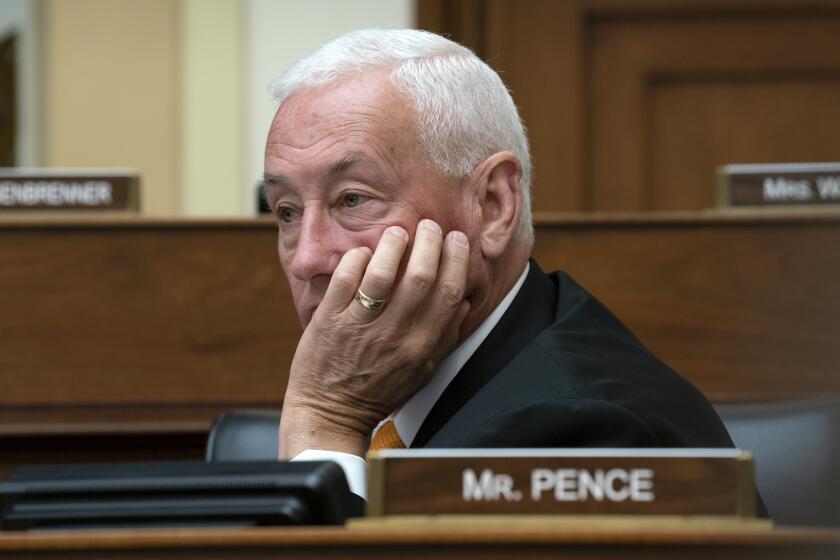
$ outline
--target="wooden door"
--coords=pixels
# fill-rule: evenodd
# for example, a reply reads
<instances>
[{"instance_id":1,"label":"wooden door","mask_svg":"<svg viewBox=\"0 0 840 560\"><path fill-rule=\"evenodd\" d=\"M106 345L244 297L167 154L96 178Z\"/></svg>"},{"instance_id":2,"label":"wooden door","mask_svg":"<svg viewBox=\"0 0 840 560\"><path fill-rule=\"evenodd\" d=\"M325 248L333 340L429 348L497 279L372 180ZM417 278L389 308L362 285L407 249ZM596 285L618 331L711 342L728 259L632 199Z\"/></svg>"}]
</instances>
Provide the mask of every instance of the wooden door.
<instances>
[{"instance_id":1,"label":"wooden door","mask_svg":"<svg viewBox=\"0 0 840 560\"><path fill-rule=\"evenodd\" d=\"M448 34L465 43L501 71L529 128L535 167L535 210L665 210L709 208L715 205L715 168L721 164L820 161L840 161L840 1L788 0L528 0L419 1L419 26Z\"/></svg>"}]
</instances>

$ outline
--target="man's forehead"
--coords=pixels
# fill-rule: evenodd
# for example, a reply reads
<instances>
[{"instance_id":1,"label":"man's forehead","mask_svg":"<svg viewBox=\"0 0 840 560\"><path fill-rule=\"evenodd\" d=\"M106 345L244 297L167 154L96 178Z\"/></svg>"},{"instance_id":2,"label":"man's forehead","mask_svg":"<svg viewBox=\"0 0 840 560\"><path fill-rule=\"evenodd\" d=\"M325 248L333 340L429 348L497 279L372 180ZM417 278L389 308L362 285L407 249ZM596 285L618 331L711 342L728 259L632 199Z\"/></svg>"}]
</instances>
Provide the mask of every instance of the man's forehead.
<instances>
[{"instance_id":1,"label":"man's forehead","mask_svg":"<svg viewBox=\"0 0 840 560\"><path fill-rule=\"evenodd\" d=\"M284 173L304 165L311 175L315 172L329 176L350 168L377 171L384 175L401 175L407 158L416 163L418 142L413 113L404 95L391 85L382 83L388 76L374 74L357 76L322 86L302 88L288 97L278 110L269 133L266 148L266 179L269 184L280 184ZM399 177L388 177L393 181Z\"/></svg>"},{"instance_id":2,"label":"man's forehead","mask_svg":"<svg viewBox=\"0 0 840 560\"><path fill-rule=\"evenodd\" d=\"M375 130L364 131L357 127L349 129L324 128L318 133L303 132L296 136L292 130L285 134L270 135L266 147L265 162L266 182L270 184L290 183L283 178L288 174L300 180L322 183L346 174L361 174L369 179L382 183L397 181L402 174L406 159L406 149L400 146L395 137L377 134Z\"/></svg>"}]
</instances>

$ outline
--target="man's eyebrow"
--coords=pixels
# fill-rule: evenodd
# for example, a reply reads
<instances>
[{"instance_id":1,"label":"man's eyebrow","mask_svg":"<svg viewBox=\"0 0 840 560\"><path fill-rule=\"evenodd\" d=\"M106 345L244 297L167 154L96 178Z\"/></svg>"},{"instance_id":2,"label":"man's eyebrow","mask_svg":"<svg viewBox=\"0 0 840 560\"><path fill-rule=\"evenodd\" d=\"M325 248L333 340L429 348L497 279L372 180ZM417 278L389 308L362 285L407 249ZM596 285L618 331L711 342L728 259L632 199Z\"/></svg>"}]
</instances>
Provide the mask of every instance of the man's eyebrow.
<instances>
[{"instance_id":1,"label":"man's eyebrow","mask_svg":"<svg viewBox=\"0 0 840 560\"><path fill-rule=\"evenodd\" d=\"M355 153L348 153L335 162L323 169L322 176L324 180L330 180L341 175L356 165L368 161L362 155ZM269 173L264 173L263 180L263 184L267 186L272 186L289 187L292 183L286 176Z\"/></svg>"},{"instance_id":2,"label":"man's eyebrow","mask_svg":"<svg viewBox=\"0 0 840 560\"><path fill-rule=\"evenodd\" d=\"M269 185L276 185L287 186L289 183L288 179L284 176L265 173L263 179L264 184Z\"/></svg>"},{"instance_id":3,"label":"man's eyebrow","mask_svg":"<svg viewBox=\"0 0 840 560\"><path fill-rule=\"evenodd\" d=\"M340 159L323 170L323 175L324 179L330 179L338 176L348 170L356 164L364 160L360 155L351 153L344 156Z\"/></svg>"}]
</instances>

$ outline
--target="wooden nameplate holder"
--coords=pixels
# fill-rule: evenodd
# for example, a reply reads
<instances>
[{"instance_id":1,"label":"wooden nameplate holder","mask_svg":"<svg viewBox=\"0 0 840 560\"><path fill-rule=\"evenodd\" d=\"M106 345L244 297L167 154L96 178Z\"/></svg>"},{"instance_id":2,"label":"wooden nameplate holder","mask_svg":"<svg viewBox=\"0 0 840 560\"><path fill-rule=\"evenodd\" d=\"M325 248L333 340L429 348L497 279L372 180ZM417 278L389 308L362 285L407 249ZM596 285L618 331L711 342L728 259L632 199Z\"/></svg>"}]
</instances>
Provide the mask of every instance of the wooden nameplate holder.
<instances>
[{"instance_id":1,"label":"wooden nameplate holder","mask_svg":"<svg viewBox=\"0 0 840 560\"><path fill-rule=\"evenodd\" d=\"M381 518L393 516L484 516L648 516L659 519L663 516L688 516L700 519L718 518L751 520L757 514L753 459L750 453L733 449L421 449L417 450L384 450L368 454L368 518Z\"/></svg>"}]
</instances>

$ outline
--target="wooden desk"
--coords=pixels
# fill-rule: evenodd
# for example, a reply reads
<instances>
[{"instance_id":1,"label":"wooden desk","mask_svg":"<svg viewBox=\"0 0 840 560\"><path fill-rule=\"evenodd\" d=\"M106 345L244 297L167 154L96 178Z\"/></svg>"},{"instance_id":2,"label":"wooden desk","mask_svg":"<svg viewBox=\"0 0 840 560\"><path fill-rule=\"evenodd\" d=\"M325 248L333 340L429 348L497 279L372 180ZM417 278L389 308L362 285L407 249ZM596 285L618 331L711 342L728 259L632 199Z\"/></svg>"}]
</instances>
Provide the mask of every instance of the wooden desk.
<instances>
[{"instance_id":1,"label":"wooden desk","mask_svg":"<svg viewBox=\"0 0 840 560\"><path fill-rule=\"evenodd\" d=\"M9 558L39 560L60 559L152 558L156 560L224 558L228 560L259 558L344 558L351 559L398 558L402 560L417 558L493 558L636 559L762 559L835 559L840 557L840 531L776 529L771 531L618 529L614 528L568 529L486 526L426 530L384 530L333 528L275 528L231 530L163 530L0 535L0 559Z\"/></svg>"},{"instance_id":2,"label":"wooden desk","mask_svg":"<svg viewBox=\"0 0 840 560\"><path fill-rule=\"evenodd\" d=\"M0 474L9 465L22 462L200 458L210 420L222 411L240 408L276 408L282 403L288 368L301 332L276 255L276 224L271 220L185 220L103 219L49 220L0 221ZM648 347L717 402L796 398L840 393L840 297L840 211L819 213L707 212L643 214L537 214L535 257L545 270L564 269L611 308Z\"/></svg>"}]
</instances>

